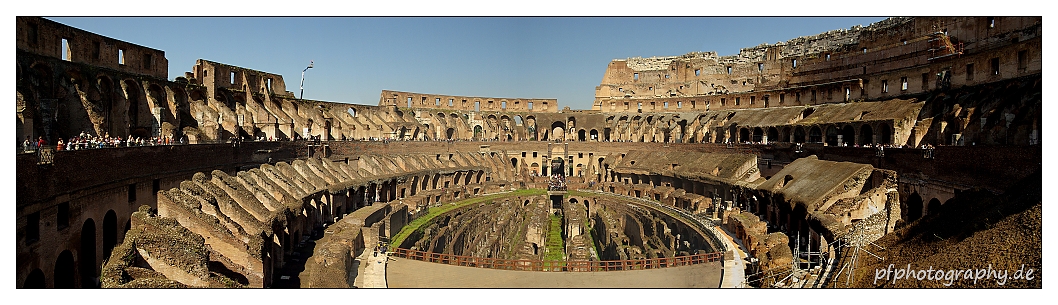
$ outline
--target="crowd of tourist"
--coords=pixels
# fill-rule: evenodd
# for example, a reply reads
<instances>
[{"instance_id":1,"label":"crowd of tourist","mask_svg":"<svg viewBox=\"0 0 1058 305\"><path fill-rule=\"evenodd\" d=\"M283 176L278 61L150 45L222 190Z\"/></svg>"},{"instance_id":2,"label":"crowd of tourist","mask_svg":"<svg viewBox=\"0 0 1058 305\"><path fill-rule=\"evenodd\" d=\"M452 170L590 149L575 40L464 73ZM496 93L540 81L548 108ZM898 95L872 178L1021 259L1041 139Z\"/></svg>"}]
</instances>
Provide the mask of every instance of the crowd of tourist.
<instances>
[{"instance_id":1,"label":"crowd of tourist","mask_svg":"<svg viewBox=\"0 0 1058 305\"><path fill-rule=\"evenodd\" d=\"M548 190L555 191L563 191L567 189L566 184L566 180L564 176L559 174L552 174L548 183Z\"/></svg>"},{"instance_id":2,"label":"crowd of tourist","mask_svg":"<svg viewBox=\"0 0 1058 305\"><path fill-rule=\"evenodd\" d=\"M124 147L151 146L186 144L185 138L175 139L170 136L152 137L148 138L132 137L126 139L121 137L111 137L108 132L101 136L90 134L86 132L81 133L68 139L59 138L54 145L56 151L77 150ZM38 137L38 141L31 141L28 136L21 146L23 152L30 152L38 150L39 148L48 146L48 143L42 137Z\"/></svg>"}]
</instances>

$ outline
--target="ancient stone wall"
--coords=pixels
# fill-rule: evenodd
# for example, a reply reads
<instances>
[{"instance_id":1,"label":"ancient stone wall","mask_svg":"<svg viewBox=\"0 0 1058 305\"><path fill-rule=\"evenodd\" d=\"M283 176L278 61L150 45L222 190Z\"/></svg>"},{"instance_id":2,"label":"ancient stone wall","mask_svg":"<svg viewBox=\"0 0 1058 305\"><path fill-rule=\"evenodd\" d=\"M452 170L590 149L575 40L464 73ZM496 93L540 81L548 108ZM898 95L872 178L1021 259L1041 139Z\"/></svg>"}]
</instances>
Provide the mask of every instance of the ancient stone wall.
<instances>
[{"instance_id":1,"label":"ancient stone wall","mask_svg":"<svg viewBox=\"0 0 1058 305\"><path fill-rule=\"evenodd\" d=\"M506 98L486 97L456 96L418 93L383 90L379 102L378 106L393 106L414 109L448 110L500 112L510 111L517 112L537 112L554 113L560 110L557 99Z\"/></svg>"},{"instance_id":2,"label":"ancient stone wall","mask_svg":"<svg viewBox=\"0 0 1058 305\"><path fill-rule=\"evenodd\" d=\"M1038 17L917 17L887 19L869 26L836 31L743 49L738 55L721 57L711 52L696 52L680 56L620 59L610 62L601 84L596 89L595 110L622 112L673 112L722 109L755 108L885 99L956 87L969 86L1040 73L1042 55L1040 51L1041 23Z\"/></svg>"},{"instance_id":3,"label":"ancient stone wall","mask_svg":"<svg viewBox=\"0 0 1058 305\"><path fill-rule=\"evenodd\" d=\"M16 17L16 48L47 57L57 58L67 61L105 68L126 73L148 75L155 78L164 79L168 78L168 62L163 51L103 36L38 17ZM20 67L20 69L32 69L31 66Z\"/></svg>"}]
</instances>

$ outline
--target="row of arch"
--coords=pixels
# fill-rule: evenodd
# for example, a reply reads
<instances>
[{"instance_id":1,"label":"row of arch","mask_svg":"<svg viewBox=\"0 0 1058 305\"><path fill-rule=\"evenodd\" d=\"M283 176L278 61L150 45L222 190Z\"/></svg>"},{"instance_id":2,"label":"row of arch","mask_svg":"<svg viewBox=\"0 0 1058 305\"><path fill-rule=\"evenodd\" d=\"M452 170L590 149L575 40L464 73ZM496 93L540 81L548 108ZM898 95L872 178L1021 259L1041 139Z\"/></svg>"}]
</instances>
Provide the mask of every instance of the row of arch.
<instances>
[{"instance_id":1,"label":"row of arch","mask_svg":"<svg viewBox=\"0 0 1058 305\"><path fill-rule=\"evenodd\" d=\"M515 129L516 125L508 125L510 118L506 115L497 116L490 114L486 119L486 126L476 124L469 128L465 123L453 125L452 121L466 122L454 113L447 115L438 112L436 119L438 138L448 140L498 140L583 141L604 142L613 140L636 142L697 143L754 142L826 143L831 146L850 145L894 144L897 140L891 123L883 121L864 123L844 123L809 125L767 126L758 127L731 125L723 131L711 132L708 128L689 126L687 120L670 121L669 126L654 126L648 131L642 129L648 126L638 123L642 118L636 115L631 122L623 115L616 125L612 116L607 119L607 126L602 128L576 128L576 118L571 116L564 120L552 121L546 130L538 130L535 117L527 117L522 130ZM654 116L646 116L645 124L651 124ZM461 137L461 129L470 129L469 133ZM497 119L502 120L503 126L491 123ZM502 127L500 131L495 130L497 126Z\"/></svg>"},{"instance_id":2,"label":"row of arch","mask_svg":"<svg viewBox=\"0 0 1058 305\"><path fill-rule=\"evenodd\" d=\"M51 272L44 272L49 268L35 267L20 284L19 288L97 288L100 269L105 258L109 257L113 248L121 242L119 238L130 228L131 223L126 223L124 230L119 237L117 213L112 209L107 211L103 219L101 230L97 230L97 223L91 218L85 219L78 233L77 244L69 244L70 249L66 249L60 252L51 268ZM102 231L101 237L97 232Z\"/></svg>"},{"instance_id":3,"label":"row of arch","mask_svg":"<svg viewBox=\"0 0 1058 305\"><path fill-rule=\"evenodd\" d=\"M866 123L858 124L837 124L802 126L739 127L735 125L730 126L729 139L735 139L739 142L761 143L766 142L819 143L825 143L832 146L844 144L854 145L893 144L893 131L888 123L880 122L873 124ZM734 134L736 129L738 135Z\"/></svg>"},{"instance_id":4,"label":"row of arch","mask_svg":"<svg viewBox=\"0 0 1058 305\"><path fill-rule=\"evenodd\" d=\"M924 203L923 199L918 192L913 192L904 203L904 219L908 222L913 222L925 216L935 214L940 212L942 205L947 205L953 201L953 199L949 199L942 204L940 200L935 197L930 199L928 202Z\"/></svg>"},{"instance_id":5,"label":"row of arch","mask_svg":"<svg viewBox=\"0 0 1058 305\"><path fill-rule=\"evenodd\" d=\"M164 80L144 79L140 76L122 75L87 72L82 69L37 61L30 64L30 69L19 75L18 91L23 94L27 105L25 113L34 120L31 130L18 130L22 133L43 136L52 143L59 138L67 138L86 130L91 130L100 135L150 137L166 122L174 126L170 131L178 134L183 127L197 126L198 122L182 114L190 111L189 100L205 102L205 94L203 88L193 89L188 93L182 87L173 85ZM41 112L51 101L55 102L55 116L46 119ZM45 120L52 120L56 130L45 129Z\"/></svg>"}]
</instances>

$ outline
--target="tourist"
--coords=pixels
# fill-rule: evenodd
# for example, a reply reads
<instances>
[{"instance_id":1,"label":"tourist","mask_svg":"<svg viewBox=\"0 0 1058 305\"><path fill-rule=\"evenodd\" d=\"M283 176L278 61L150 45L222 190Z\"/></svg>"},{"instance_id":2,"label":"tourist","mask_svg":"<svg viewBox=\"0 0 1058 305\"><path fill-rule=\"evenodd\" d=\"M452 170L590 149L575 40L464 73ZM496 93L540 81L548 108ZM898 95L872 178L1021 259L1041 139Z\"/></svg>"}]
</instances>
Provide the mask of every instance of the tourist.
<instances>
[{"instance_id":1,"label":"tourist","mask_svg":"<svg viewBox=\"0 0 1058 305\"><path fill-rule=\"evenodd\" d=\"M65 145L64 146L64 142L60 137L57 142L56 151L61 151L63 150Z\"/></svg>"},{"instance_id":2,"label":"tourist","mask_svg":"<svg viewBox=\"0 0 1058 305\"><path fill-rule=\"evenodd\" d=\"M32 144L30 140L30 136L27 136L23 143L23 152L27 152L31 151L31 148Z\"/></svg>"},{"instance_id":3,"label":"tourist","mask_svg":"<svg viewBox=\"0 0 1058 305\"><path fill-rule=\"evenodd\" d=\"M44 140L42 136L39 136L36 145L38 149L40 149L46 145L46 141Z\"/></svg>"}]
</instances>

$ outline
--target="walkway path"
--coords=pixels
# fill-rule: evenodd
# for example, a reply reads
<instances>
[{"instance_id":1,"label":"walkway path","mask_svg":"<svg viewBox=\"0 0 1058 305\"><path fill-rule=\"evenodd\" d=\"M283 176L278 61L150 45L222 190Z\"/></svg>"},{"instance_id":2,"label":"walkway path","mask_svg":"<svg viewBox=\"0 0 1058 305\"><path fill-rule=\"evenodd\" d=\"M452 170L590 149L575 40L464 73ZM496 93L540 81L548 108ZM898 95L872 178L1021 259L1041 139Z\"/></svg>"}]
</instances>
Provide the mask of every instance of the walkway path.
<instances>
[{"instance_id":1,"label":"walkway path","mask_svg":"<svg viewBox=\"0 0 1058 305\"><path fill-rule=\"evenodd\" d=\"M746 288L745 267L744 259L749 256L742 250L745 249L740 240L730 235L726 230L721 227L717 227L713 232L719 235L719 239L727 245L726 248L731 250L732 257L725 257L724 268L724 277L720 287L723 288Z\"/></svg>"},{"instance_id":2,"label":"walkway path","mask_svg":"<svg viewBox=\"0 0 1058 305\"><path fill-rule=\"evenodd\" d=\"M380 252L377 257L373 255L374 252L369 249L365 249L360 256L355 259L360 262L359 264L358 275L354 281L354 286L361 288L387 288L386 271L388 262L388 256Z\"/></svg>"}]
</instances>

